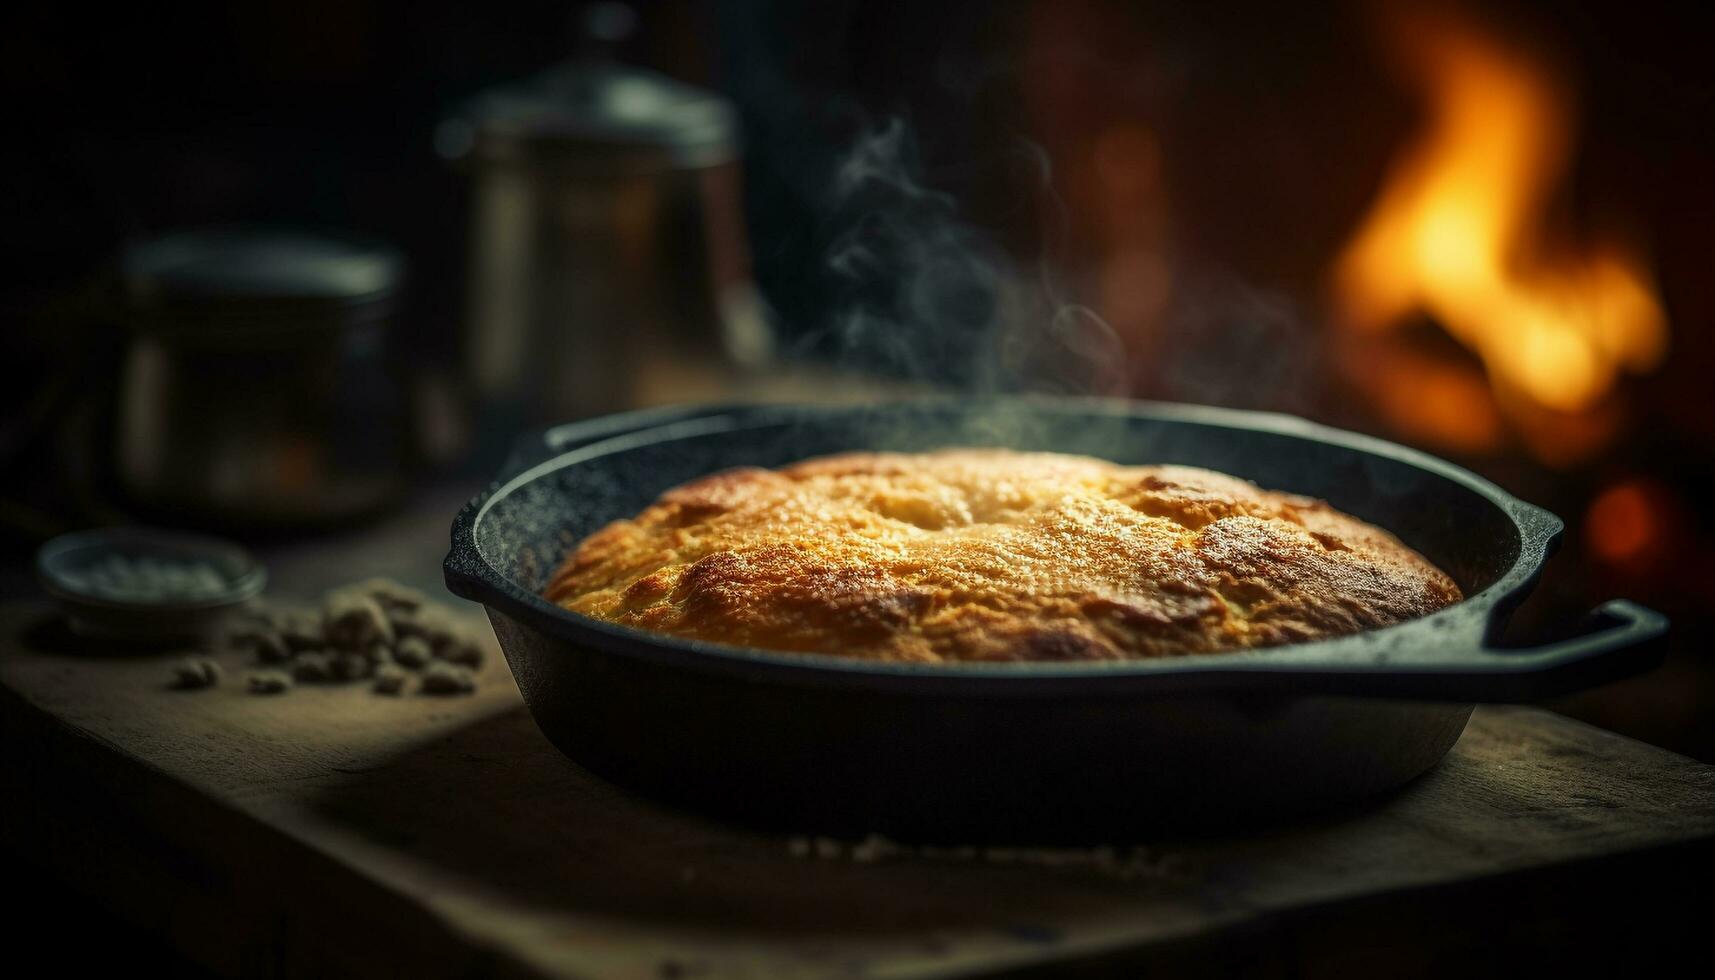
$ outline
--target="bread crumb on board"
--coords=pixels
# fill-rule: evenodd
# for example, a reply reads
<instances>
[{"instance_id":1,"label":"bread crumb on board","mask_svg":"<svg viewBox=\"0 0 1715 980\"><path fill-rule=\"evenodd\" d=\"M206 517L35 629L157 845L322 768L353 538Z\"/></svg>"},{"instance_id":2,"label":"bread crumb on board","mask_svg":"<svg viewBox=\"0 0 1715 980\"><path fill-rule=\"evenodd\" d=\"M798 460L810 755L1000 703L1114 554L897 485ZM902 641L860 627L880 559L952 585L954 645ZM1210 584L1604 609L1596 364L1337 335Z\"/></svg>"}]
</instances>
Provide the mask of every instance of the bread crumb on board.
<instances>
[{"instance_id":1,"label":"bread crumb on board","mask_svg":"<svg viewBox=\"0 0 1715 980\"><path fill-rule=\"evenodd\" d=\"M910 859L948 862L1027 866L1052 869L1087 870L1124 879L1171 876L1178 873L1175 860L1153 849L1135 846L1123 848L1107 845L1084 847L1028 847L917 845L902 844L877 834L870 834L855 841L816 836L794 836L786 839L786 850L792 857L805 860L847 861L859 864L868 864L891 860Z\"/></svg>"},{"instance_id":2,"label":"bread crumb on board","mask_svg":"<svg viewBox=\"0 0 1715 980\"><path fill-rule=\"evenodd\" d=\"M332 669L330 659L326 653L314 651L303 651L291 661L291 674L295 681L310 683L322 682L332 679Z\"/></svg>"},{"instance_id":3,"label":"bread crumb on board","mask_svg":"<svg viewBox=\"0 0 1715 980\"><path fill-rule=\"evenodd\" d=\"M397 696L405 692L409 677L407 670L395 663L388 663L377 666L372 690L378 694Z\"/></svg>"},{"instance_id":4,"label":"bread crumb on board","mask_svg":"<svg viewBox=\"0 0 1715 980\"><path fill-rule=\"evenodd\" d=\"M256 695L282 694L301 684L320 685L366 683L376 695L397 697L410 692L440 696L468 694L477 690L479 670L485 659L485 644L451 608L431 602L420 592L387 579L371 579L329 590L316 607L259 602L230 620L225 631L227 646L250 652L261 669L250 674L245 689ZM192 658L172 666L173 686L190 690L213 687L221 677L220 665L206 658Z\"/></svg>"},{"instance_id":5,"label":"bread crumb on board","mask_svg":"<svg viewBox=\"0 0 1715 980\"><path fill-rule=\"evenodd\" d=\"M293 687L293 677L281 670L264 670L251 673L247 681L247 688L251 694L267 695L284 693Z\"/></svg>"},{"instance_id":6,"label":"bread crumb on board","mask_svg":"<svg viewBox=\"0 0 1715 980\"><path fill-rule=\"evenodd\" d=\"M218 663L206 658L187 658L174 664L172 668L172 687L183 690L195 690L216 686L224 673Z\"/></svg>"},{"instance_id":7,"label":"bread crumb on board","mask_svg":"<svg viewBox=\"0 0 1715 980\"><path fill-rule=\"evenodd\" d=\"M395 663L411 670L421 670L428 666L433 658L432 650L427 641L417 636L408 636L400 641L393 651Z\"/></svg>"},{"instance_id":8,"label":"bread crumb on board","mask_svg":"<svg viewBox=\"0 0 1715 980\"><path fill-rule=\"evenodd\" d=\"M436 660L428 665L423 672L421 688L424 693L441 695L464 694L473 692L477 686L474 673L466 667L443 660Z\"/></svg>"}]
</instances>

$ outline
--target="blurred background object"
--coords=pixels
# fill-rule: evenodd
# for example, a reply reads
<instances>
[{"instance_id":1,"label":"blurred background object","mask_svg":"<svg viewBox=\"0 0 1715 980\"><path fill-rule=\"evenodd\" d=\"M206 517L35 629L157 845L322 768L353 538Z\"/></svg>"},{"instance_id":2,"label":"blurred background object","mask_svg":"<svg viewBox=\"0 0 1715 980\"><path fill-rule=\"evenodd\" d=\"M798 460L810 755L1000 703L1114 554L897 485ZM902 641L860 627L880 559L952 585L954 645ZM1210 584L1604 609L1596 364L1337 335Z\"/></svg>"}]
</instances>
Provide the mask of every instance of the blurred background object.
<instances>
[{"instance_id":1,"label":"blurred background object","mask_svg":"<svg viewBox=\"0 0 1715 980\"><path fill-rule=\"evenodd\" d=\"M110 449L118 491L128 504L179 522L257 528L319 526L369 514L402 495L411 474L405 383L388 352L387 330L403 275L399 256L382 247L282 231L224 228L174 234L129 247L120 260L125 349L119 374Z\"/></svg>"},{"instance_id":2,"label":"blurred background object","mask_svg":"<svg viewBox=\"0 0 1715 980\"><path fill-rule=\"evenodd\" d=\"M17 199L4 287L3 527L17 543L124 514L113 495L92 491L75 447L126 353L113 329L76 329L90 281L128 247L176 229L228 225L343 229L397 245L413 271L390 316L389 365L403 376L424 481L483 472L517 424L636 405L721 398L830 398L924 386L1114 394L1285 411L1415 445L1470 467L1568 520L1567 542L1514 629L1521 641L1545 637L1607 597L1636 598L1675 619L1674 654L1664 669L1559 705L1583 719L1715 760L1715 526L1702 502L1715 497L1715 421L1707 390L1714 363L1715 73L1705 52L1715 12L1660 0L1172 4L1147 0L896 3L666 0L648 5L256 4L210 12L120 10L96 20L46 4L18 4L1 15L15 136L3 152Z\"/></svg>"},{"instance_id":3,"label":"blurred background object","mask_svg":"<svg viewBox=\"0 0 1715 980\"><path fill-rule=\"evenodd\" d=\"M639 403L649 374L760 368L770 355L769 324L751 281L741 213L737 118L719 95L612 59L611 50L630 33L632 12L622 4L597 3L582 12L585 39L578 57L519 82L488 89L461 104L435 131L436 149L470 173L473 186L463 363L488 432L623 410Z\"/></svg>"}]
</instances>

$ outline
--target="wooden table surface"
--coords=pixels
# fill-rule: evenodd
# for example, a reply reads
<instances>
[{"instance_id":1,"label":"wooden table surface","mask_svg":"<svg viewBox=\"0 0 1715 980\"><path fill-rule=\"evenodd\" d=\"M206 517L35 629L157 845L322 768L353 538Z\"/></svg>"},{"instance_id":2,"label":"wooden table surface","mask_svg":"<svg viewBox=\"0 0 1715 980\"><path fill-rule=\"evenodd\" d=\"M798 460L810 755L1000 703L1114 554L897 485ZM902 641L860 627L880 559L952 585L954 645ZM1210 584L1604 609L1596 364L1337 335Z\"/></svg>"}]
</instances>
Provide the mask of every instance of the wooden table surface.
<instances>
[{"instance_id":1,"label":"wooden table surface","mask_svg":"<svg viewBox=\"0 0 1715 980\"><path fill-rule=\"evenodd\" d=\"M1715 769L1540 710L1482 707L1445 763L1403 791L1361 812L1236 838L1137 842L1111 852L1072 850L958 854L797 840L723 826L643 802L592 777L554 750L535 728L502 661L492 657L477 695L459 698L379 698L362 686L302 688L275 698L244 694L240 657L228 654L228 681L210 691L169 690L163 658L71 651L46 604L24 599L0 607L0 716L9 757L1 787L32 805L0 807L3 837L216 971L229 974L579 977L954 976L1050 967L1124 973L1297 975L1396 968L1399 948L1417 949L1422 970L1443 962L1423 951L1534 943L1594 907L1656 915L1641 878L1708 864L1715 835ZM327 584L385 572L431 585L450 510L440 507L410 513L359 538L270 553L279 590L304 596ZM1493 906L1525 903L1498 923Z\"/></svg>"}]
</instances>

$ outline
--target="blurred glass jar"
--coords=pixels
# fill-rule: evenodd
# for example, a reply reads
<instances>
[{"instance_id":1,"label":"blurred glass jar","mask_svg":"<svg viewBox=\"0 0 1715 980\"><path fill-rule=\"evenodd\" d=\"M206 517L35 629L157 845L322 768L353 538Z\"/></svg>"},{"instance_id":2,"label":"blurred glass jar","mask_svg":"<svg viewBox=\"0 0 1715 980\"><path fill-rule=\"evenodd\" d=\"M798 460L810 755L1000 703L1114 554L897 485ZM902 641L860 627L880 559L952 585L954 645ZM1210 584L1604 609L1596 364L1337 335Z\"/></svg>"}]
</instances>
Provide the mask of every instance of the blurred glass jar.
<instances>
[{"instance_id":1,"label":"blurred glass jar","mask_svg":"<svg viewBox=\"0 0 1715 980\"><path fill-rule=\"evenodd\" d=\"M132 246L120 259L127 344L120 373L112 447L115 477L129 501L188 523L283 528L323 525L371 514L396 501L405 489L410 455L409 420L403 380L386 353L385 339L403 275L402 259L388 247L279 230L225 228L178 233Z\"/></svg>"},{"instance_id":2,"label":"blurred glass jar","mask_svg":"<svg viewBox=\"0 0 1715 980\"><path fill-rule=\"evenodd\" d=\"M473 200L464 360L473 391L490 423L547 423L637 405L646 373L722 372L758 367L772 356L772 332L750 276L748 248L743 227L736 118L724 98L645 70L594 59L564 65L517 84L492 89L466 101L436 131L437 150L472 177Z\"/></svg>"}]
</instances>

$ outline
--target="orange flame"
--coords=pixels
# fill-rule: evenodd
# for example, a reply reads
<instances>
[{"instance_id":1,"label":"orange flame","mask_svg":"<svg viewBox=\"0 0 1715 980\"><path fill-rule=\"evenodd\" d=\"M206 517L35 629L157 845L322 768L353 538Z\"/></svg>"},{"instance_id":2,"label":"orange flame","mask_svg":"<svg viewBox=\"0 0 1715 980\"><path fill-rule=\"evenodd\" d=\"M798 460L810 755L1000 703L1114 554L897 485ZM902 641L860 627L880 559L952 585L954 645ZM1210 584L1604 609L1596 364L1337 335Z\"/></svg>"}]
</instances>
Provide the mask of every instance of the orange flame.
<instances>
[{"instance_id":1,"label":"orange flame","mask_svg":"<svg viewBox=\"0 0 1715 980\"><path fill-rule=\"evenodd\" d=\"M1572 145L1573 100L1565 83L1542 58L1484 35L1463 22L1420 17L1396 17L1391 34L1402 54L1400 64L1428 106L1425 130L1392 167L1373 208L1338 260L1333 281L1342 322L1357 333L1380 334L1425 313L1481 359L1503 410L1522 397L1531 412L1576 413L1592 409L1611 390L1622 372L1643 372L1658 363L1666 343L1666 323L1643 262L1610 242L1579 250L1553 246L1544 232L1551 193L1564 176Z\"/></svg>"}]
</instances>

